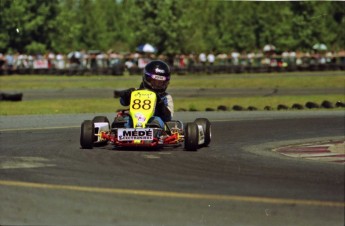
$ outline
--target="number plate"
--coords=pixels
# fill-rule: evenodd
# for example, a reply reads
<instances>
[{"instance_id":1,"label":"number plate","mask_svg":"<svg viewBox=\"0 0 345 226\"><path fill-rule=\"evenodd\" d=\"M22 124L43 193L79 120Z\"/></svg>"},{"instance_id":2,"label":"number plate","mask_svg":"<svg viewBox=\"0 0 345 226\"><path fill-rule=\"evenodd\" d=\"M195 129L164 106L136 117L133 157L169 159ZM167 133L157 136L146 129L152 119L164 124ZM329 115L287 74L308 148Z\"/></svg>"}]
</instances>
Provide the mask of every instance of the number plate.
<instances>
[{"instance_id":1,"label":"number plate","mask_svg":"<svg viewBox=\"0 0 345 226\"><path fill-rule=\"evenodd\" d=\"M117 137L119 141L123 141L140 140L153 140L153 129L148 128L146 129L142 129L124 128L119 128L117 133Z\"/></svg>"},{"instance_id":2,"label":"number plate","mask_svg":"<svg viewBox=\"0 0 345 226\"><path fill-rule=\"evenodd\" d=\"M130 115L133 120L133 126L136 128L145 128L146 124L148 121L153 115L155 111L156 99L157 99L156 94L151 91L147 90L136 90L131 93Z\"/></svg>"}]
</instances>

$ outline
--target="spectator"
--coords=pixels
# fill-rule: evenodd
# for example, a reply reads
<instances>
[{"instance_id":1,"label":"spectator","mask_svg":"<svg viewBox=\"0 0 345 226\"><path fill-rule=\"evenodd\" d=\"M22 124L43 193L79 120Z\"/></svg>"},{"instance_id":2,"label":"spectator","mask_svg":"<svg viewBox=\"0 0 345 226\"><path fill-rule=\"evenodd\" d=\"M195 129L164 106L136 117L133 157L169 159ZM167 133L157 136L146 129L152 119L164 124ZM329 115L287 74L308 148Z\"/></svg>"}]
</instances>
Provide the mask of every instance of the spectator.
<instances>
[{"instance_id":1,"label":"spectator","mask_svg":"<svg viewBox=\"0 0 345 226\"><path fill-rule=\"evenodd\" d=\"M235 66L239 65L239 61L240 53L238 51L234 50L233 50L231 54L231 59L232 65L236 65Z\"/></svg>"},{"instance_id":2,"label":"spectator","mask_svg":"<svg viewBox=\"0 0 345 226\"><path fill-rule=\"evenodd\" d=\"M151 57L153 57L148 54L140 54L140 57L138 59L138 68L140 69L144 69L144 67L151 61Z\"/></svg>"},{"instance_id":3,"label":"spectator","mask_svg":"<svg viewBox=\"0 0 345 226\"><path fill-rule=\"evenodd\" d=\"M15 62L15 59L13 54L11 50L6 54L5 61L6 59L6 69L8 74L13 74Z\"/></svg>"},{"instance_id":4,"label":"spectator","mask_svg":"<svg viewBox=\"0 0 345 226\"><path fill-rule=\"evenodd\" d=\"M102 69L106 67L106 63L107 59L106 55L103 53L101 52L96 55L97 67L98 68Z\"/></svg>"},{"instance_id":5,"label":"spectator","mask_svg":"<svg viewBox=\"0 0 345 226\"><path fill-rule=\"evenodd\" d=\"M129 70L134 66L136 65L134 64L133 60L129 54L126 58L125 56L125 67L128 71Z\"/></svg>"},{"instance_id":6,"label":"spectator","mask_svg":"<svg viewBox=\"0 0 345 226\"><path fill-rule=\"evenodd\" d=\"M214 52L210 52L207 56L207 60L209 65L212 66L213 66L215 61L215 57L213 53Z\"/></svg>"},{"instance_id":7,"label":"spectator","mask_svg":"<svg viewBox=\"0 0 345 226\"><path fill-rule=\"evenodd\" d=\"M55 54L51 51L50 51L47 56L48 64L48 68L50 69L55 68Z\"/></svg>"},{"instance_id":8,"label":"spectator","mask_svg":"<svg viewBox=\"0 0 345 226\"><path fill-rule=\"evenodd\" d=\"M70 52L67 56L70 70L71 69L75 69L79 66L80 62L79 60L80 54L78 51L72 51L74 52Z\"/></svg>"},{"instance_id":9,"label":"spectator","mask_svg":"<svg viewBox=\"0 0 345 226\"><path fill-rule=\"evenodd\" d=\"M303 54L303 59L302 57L303 60L302 61L304 65L310 65L312 63L311 56L310 52L307 52Z\"/></svg>"},{"instance_id":10,"label":"spectator","mask_svg":"<svg viewBox=\"0 0 345 226\"><path fill-rule=\"evenodd\" d=\"M21 52L18 56L16 63L16 68L19 69L26 69L28 68L27 55L22 53Z\"/></svg>"},{"instance_id":11,"label":"spectator","mask_svg":"<svg viewBox=\"0 0 345 226\"><path fill-rule=\"evenodd\" d=\"M34 67L34 62L35 58L31 53L30 56L29 54L27 58L28 64L28 68L33 69Z\"/></svg>"},{"instance_id":12,"label":"spectator","mask_svg":"<svg viewBox=\"0 0 345 226\"><path fill-rule=\"evenodd\" d=\"M336 61L335 59L336 53L331 51L328 51L326 54L326 63L329 64L335 63Z\"/></svg>"},{"instance_id":13,"label":"spectator","mask_svg":"<svg viewBox=\"0 0 345 226\"><path fill-rule=\"evenodd\" d=\"M303 60L304 54L302 52L298 51L296 53L296 62L295 62L297 66L299 66L303 65Z\"/></svg>"},{"instance_id":14,"label":"spectator","mask_svg":"<svg viewBox=\"0 0 345 226\"><path fill-rule=\"evenodd\" d=\"M290 55L288 51L286 49L282 54L282 65L283 67L287 67L290 63Z\"/></svg>"},{"instance_id":15,"label":"spectator","mask_svg":"<svg viewBox=\"0 0 345 226\"><path fill-rule=\"evenodd\" d=\"M344 49L340 50L337 54L338 62L342 65L343 65L344 68L345 64L345 50Z\"/></svg>"},{"instance_id":16,"label":"spectator","mask_svg":"<svg viewBox=\"0 0 345 226\"><path fill-rule=\"evenodd\" d=\"M254 64L255 53L254 52L250 52L247 54L247 58L248 64L249 66L253 66Z\"/></svg>"},{"instance_id":17,"label":"spectator","mask_svg":"<svg viewBox=\"0 0 345 226\"><path fill-rule=\"evenodd\" d=\"M188 55L188 66L189 68L194 66L196 62L196 57L194 53L192 53Z\"/></svg>"},{"instance_id":18,"label":"spectator","mask_svg":"<svg viewBox=\"0 0 345 226\"><path fill-rule=\"evenodd\" d=\"M6 60L5 59L4 55L1 53L0 54L0 74L1 76L4 72L4 68Z\"/></svg>"},{"instance_id":19,"label":"spectator","mask_svg":"<svg viewBox=\"0 0 345 226\"><path fill-rule=\"evenodd\" d=\"M119 64L120 64L120 55L116 52L112 50L109 50L108 53L108 65L109 67L113 67Z\"/></svg>"},{"instance_id":20,"label":"spectator","mask_svg":"<svg viewBox=\"0 0 345 226\"><path fill-rule=\"evenodd\" d=\"M262 63L263 55L263 54L261 50L257 50L257 52L255 54L255 66L256 66L260 67Z\"/></svg>"},{"instance_id":21,"label":"spectator","mask_svg":"<svg viewBox=\"0 0 345 226\"><path fill-rule=\"evenodd\" d=\"M248 63L247 60L248 62L247 55L246 51L242 51L239 58L240 58L240 65L243 66L247 66Z\"/></svg>"},{"instance_id":22,"label":"spectator","mask_svg":"<svg viewBox=\"0 0 345 226\"><path fill-rule=\"evenodd\" d=\"M185 68L187 64L187 60L184 54L181 54L179 57L179 67L184 69Z\"/></svg>"},{"instance_id":23,"label":"spectator","mask_svg":"<svg viewBox=\"0 0 345 226\"><path fill-rule=\"evenodd\" d=\"M80 51L80 60L79 58L80 62L80 68L82 69L86 69L87 67L88 60L88 56L87 52L83 49L81 50Z\"/></svg>"},{"instance_id":24,"label":"spectator","mask_svg":"<svg viewBox=\"0 0 345 226\"><path fill-rule=\"evenodd\" d=\"M208 55L202 52L198 55L191 53L187 55L182 54L180 55L162 55L156 56L161 60L166 62L178 69L173 71L178 73L183 72L195 73L214 72L220 73L227 72L257 71L264 72L272 67L276 68L285 67L289 71L294 71L299 69L306 70L344 69L345 61L344 50L336 52L331 50L327 51L315 51L311 49L311 52L291 51L286 50L280 54L272 52L264 52L259 49L253 52L239 54L235 49L228 54L223 53L216 56L210 51ZM55 55L52 51L44 54L44 59L41 54L37 54L37 57L23 53L13 55L10 49L7 55L0 53L0 69L2 74L23 73L35 73L37 69L53 68L60 69L65 69L65 63L70 64L72 70L68 72L84 74L85 71L80 69L84 68L96 73L108 73L115 70L107 70L121 61L122 70L125 62L126 68L131 71L130 74L139 74L148 61L157 57L147 54L139 55L139 53L135 53L124 55L114 51L110 51L105 55L98 51L88 51L90 57L83 51L74 51L69 54L67 58L61 52ZM54 71L46 71L49 73L54 73ZM229 64L238 67L230 67ZM24 69L34 69L32 70L22 70ZM62 74L66 71L60 71ZM246 67L250 67L248 71ZM126 61L122 59L125 57Z\"/></svg>"},{"instance_id":25,"label":"spectator","mask_svg":"<svg viewBox=\"0 0 345 226\"><path fill-rule=\"evenodd\" d=\"M64 55L62 53L58 53L55 58L55 67L60 70L65 69L65 62Z\"/></svg>"},{"instance_id":26,"label":"spectator","mask_svg":"<svg viewBox=\"0 0 345 226\"><path fill-rule=\"evenodd\" d=\"M199 63L203 66L207 65L206 64L207 58L206 59L206 54L203 52L202 51L199 55Z\"/></svg>"},{"instance_id":27,"label":"spectator","mask_svg":"<svg viewBox=\"0 0 345 226\"><path fill-rule=\"evenodd\" d=\"M218 61L220 65L227 65L227 59L228 57L226 53L220 53L222 54L218 54L216 58L217 58L217 63Z\"/></svg>"},{"instance_id":28,"label":"spectator","mask_svg":"<svg viewBox=\"0 0 345 226\"><path fill-rule=\"evenodd\" d=\"M295 65L296 63L296 52L294 51L290 51L289 54L289 62L291 65Z\"/></svg>"}]
</instances>

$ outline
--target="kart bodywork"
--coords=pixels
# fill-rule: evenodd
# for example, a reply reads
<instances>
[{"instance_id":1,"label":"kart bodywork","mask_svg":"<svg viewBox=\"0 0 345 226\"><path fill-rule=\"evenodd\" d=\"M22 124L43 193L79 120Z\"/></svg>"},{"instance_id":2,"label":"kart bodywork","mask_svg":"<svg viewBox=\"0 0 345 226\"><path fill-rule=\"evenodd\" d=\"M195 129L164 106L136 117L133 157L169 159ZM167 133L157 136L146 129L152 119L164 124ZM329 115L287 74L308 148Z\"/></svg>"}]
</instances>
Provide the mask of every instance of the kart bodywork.
<instances>
[{"instance_id":1,"label":"kart bodywork","mask_svg":"<svg viewBox=\"0 0 345 226\"><path fill-rule=\"evenodd\" d=\"M118 112L114 120L111 124L106 116L97 116L90 120L85 120L81 126L80 143L82 148L86 149L90 149L96 146L111 144L116 148L143 147L153 148L168 147L178 147L184 145L185 150L194 151L203 146L208 146L211 140L211 124L207 118L198 118L193 122L189 122L184 125L182 121L177 120L173 120L165 123L163 128L154 123L150 123L149 120L154 114L157 101L157 97L155 93L148 90L136 90L131 93L130 107L129 110L123 110ZM129 128L125 126L128 121L123 119L130 117L133 125Z\"/></svg>"}]
</instances>

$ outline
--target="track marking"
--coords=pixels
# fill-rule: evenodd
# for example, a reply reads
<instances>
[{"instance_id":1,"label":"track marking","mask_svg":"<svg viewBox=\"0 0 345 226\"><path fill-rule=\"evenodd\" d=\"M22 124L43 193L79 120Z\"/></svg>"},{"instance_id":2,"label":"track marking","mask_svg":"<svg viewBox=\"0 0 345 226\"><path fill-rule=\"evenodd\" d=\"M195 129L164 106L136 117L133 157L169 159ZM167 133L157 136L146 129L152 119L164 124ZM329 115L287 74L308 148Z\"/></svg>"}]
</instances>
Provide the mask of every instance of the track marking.
<instances>
[{"instance_id":1,"label":"track marking","mask_svg":"<svg viewBox=\"0 0 345 226\"><path fill-rule=\"evenodd\" d=\"M12 157L4 159L3 157L0 157L0 169L10 169L29 168L49 167L57 166L55 164L51 164L48 159L41 157Z\"/></svg>"},{"instance_id":2,"label":"track marking","mask_svg":"<svg viewBox=\"0 0 345 226\"><path fill-rule=\"evenodd\" d=\"M324 162L331 162L341 164L345 164L345 139L334 141L330 141L311 143L291 145L277 148L273 149L273 151L277 152L283 155L291 157L307 159L312 160L316 160Z\"/></svg>"},{"instance_id":3,"label":"track marking","mask_svg":"<svg viewBox=\"0 0 345 226\"><path fill-rule=\"evenodd\" d=\"M310 200L288 199L280 198L258 197L242 196L228 195L206 194L202 194L175 192L144 190L127 189L107 188L90 187L67 185L50 184L40 183L24 182L16 181L0 180L0 185L5 186L23 187L32 188L42 189L63 190L76 191L87 192L102 193L124 195L147 196L151 197L174 198L189 199L204 200L227 201L248 202L255 203L259 203L290 205L320 206L323 207L336 207L345 208L345 202L324 201L316 200Z\"/></svg>"},{"instance_id":4,"label":"track marking","mask_svg":"<svg viewBox=\"0 0 345 226\"><path fill-rule=\"evenodd\" d=\"M142 156L145 158L150 159L160 159L160 156L152 154L146 154Z\"/></svg>"}]
</instances>

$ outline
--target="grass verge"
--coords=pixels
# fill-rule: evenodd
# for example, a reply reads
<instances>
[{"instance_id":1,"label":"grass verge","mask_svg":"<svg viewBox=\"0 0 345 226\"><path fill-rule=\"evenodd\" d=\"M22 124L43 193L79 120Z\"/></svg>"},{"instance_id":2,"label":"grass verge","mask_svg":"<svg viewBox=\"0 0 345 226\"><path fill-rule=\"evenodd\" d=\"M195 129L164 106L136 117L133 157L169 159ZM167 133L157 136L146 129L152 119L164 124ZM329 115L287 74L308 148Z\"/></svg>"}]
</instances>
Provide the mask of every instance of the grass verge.
<instances>
[{"instance_id":1,"label":"grass verge","mask_svg":"<svg viewBox=\"0 0 345 226\"><path fill-rule=\"evenodd\" d=\"M342 71L331 72L307 72L285 73L255 74L204 75L189 75L179 76L173 75L170 87L175 89L182 88L246 88L250 89L267 88L285 88L306 89L329 88L344 88L345 78ZM0 92L10 91L25 92L25 90L69 89L88 88L109 88L118 89L132 87L137 87L141 81L141 76L60 76L38 75L17 75L13 76L0 76ZM61 99L39 100L30 100L19 102L10 102L0 101L0 115L52 114L72 113L85 113L112 112L123 108L119 103L119 99L107 98L93 98L91 95L82 99ZM322 95L288 96L273 96L265 97L259 96L228 98L174 98L175 107L175 111L182 109L203 111L207 108L212 108L216 110L220 105L226 106L230 111L235 104L241 106L245 109L251 106L261 110L268 106L275 110L280 103L289 107L296 103L305 106L306 102L311 101L319 104L323 101L327 100L333 103L340 101L344 103L345 95L331 94L326 93Z\"/></svg>"},{"instance_id":2,"label":"grass verge","mask_svg":"<svg viewBox=\"0 0 345 226\"><path fill-rule=\"evenodd\" d=\"M66 99L44 100L37 100L18 102L0 102L0 115L15 115L38 114L58 114L67 113L72 114L83 113L114 112L125 107L120 105L120 104L118 99L108 98L92 98L88 99ZM265 106L270 106L274 111L280 103L290 108L294 104L300 104L304 106L309 101L314 102L320 105L322 101L326 100L335 103L338 101L345 101L344 95L314 95L312 96L281 96L259 97L218 98L174 98L175 111L187 110L188 111L203 111L207 108L211 108L215 110L221 105L226 106L230 111L234 105L239 105L246 109L250 106L257 108L259 110L264 110Z\"/></svg>"},{"instance_id":3,"label":"grass verge","mask_svg":"<svg viewBox=\"0 0 345 226\"><path fill-rule=\"evenodd\" d=\"M181 76L173 75L169 88L298 88L340 88L344 87L345 77L342 71L331 72L304 72L257 74L237 74L215 75L187 75ZM29 89L56 89L79 88L116 88L136 87L140 84L142 77L140 76L64 76L37 75L16 75L12 76L0 76L0 91L10 90L23 91Z\"/></svg>"}]
</instances>

